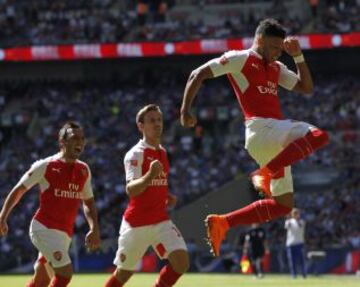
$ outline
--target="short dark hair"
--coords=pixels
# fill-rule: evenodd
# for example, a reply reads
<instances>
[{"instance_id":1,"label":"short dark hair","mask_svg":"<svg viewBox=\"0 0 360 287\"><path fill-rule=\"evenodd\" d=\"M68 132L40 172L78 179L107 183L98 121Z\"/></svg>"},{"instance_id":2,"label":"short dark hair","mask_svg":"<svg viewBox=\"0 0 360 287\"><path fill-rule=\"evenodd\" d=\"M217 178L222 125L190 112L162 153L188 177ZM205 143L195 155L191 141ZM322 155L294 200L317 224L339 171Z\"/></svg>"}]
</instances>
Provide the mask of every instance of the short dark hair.
<instances>
[{"instance_id":1,"label":"short dark hair","mask_svg":"<svg viewBox=\"0 0 360 287\"><path fill-rule=\"evenodd\" d=\"M80 124L74 121L67 121L62 127L59 132L58 135L58 139L59 141L66 140L68 136L68 129L80 129L83 127Z\"/></svg>"},{"instance_id":2,"label":"short dark hair","mask_svg":"<svg viewBox=\"0 0 360 287\"><path fill-rule=\"evenodd\" d=\"M162 113L160 107L157 105L153 104L149 104L139 110L136 116L136 123L144 123L144 118L147 113L151 111L157 111L161 113Z\"/></svg>"},{"instance_id":3,"label":"short dark hair","mask_svg":"<svg viewBox=\"0 0 360 287\"><path fill-rule=\"evenodd\" d=\"M286 31L284 27L276 20L271 18L267 18L267 19L262 20L259 24L254 35L279 37L283 39L286 37Z\"/></svg>"}]
</instances>

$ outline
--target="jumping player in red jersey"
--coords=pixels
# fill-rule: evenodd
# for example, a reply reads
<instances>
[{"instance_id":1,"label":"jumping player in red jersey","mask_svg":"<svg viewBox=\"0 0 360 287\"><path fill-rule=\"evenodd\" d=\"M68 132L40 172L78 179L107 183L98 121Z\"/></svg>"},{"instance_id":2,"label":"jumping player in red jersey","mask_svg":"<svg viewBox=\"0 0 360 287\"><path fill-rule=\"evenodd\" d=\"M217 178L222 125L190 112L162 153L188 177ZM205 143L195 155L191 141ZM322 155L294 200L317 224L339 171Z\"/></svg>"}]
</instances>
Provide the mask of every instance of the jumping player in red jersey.
<instances>
[{"instance_id":1,"label":"jumping player in red jersey","mask_svg":"<svg viewBox=\"0 0 360 287\"><path fill-rule=\"evenodd\" d=\"M167 207L175 206L177 198L169 193L168 184L169 164L166 151L161 144L161 139L163 128L163 120L160 108L156 105L151 104L144 107L137 113L136 120L137 125L144 138L128 151L124 159L126 178L126 191L130 200L121 224L117 251L114 263L117 267L115 271L106 283L105 287L123 287L134 273L137 264L150 245L161 259L168 259L169 263L162 268L159 276L153 287L173 287L182 274L186 272L189 266L189 260L186 245L180 232L169 218Z\"/></svg>"},{"instance_id":2,"label":"jumping player in red jersey","mask_svg":"<svg viewBox=\"0 0 360 287\"><path fill-rule=\"evenodd\" d=\"M250 175L252 183L257 190L262 192L267 198L253 203L241 209L222 215L209 215L205 221L207 226L208 238L213 253L218 257L220 250L220 246L229 228L241 224L261 223L288 214L294 206L293 191L293 186L290 166L297 161L305 158L328 143L329 138L327 133L314 126L304 122L289 120L285 120L281 111L278 96L278 86L304 94L310 94L313 90L313 83L311 75L301 50L298 40L292 37L286 37L285 29L274 19L266 19L260 22L256 30L253 45L249 50L229 51L197 68L191 73L186 86L181 111L181 124L186 127L194 127L197 121L196 117L190 114L191 105L203 81L226 74L229 79L245 117L246 135L245 148L261 167ZM282 63L277 61L283 50L293 58L297 68L297 74L291 71Z\"/></svg>"},{"instance_id":3,"label":"jumping player in red jersey","mask_svg":"<svg viewBox=\"0 0 360 287\"><path fill-rule=\"evenodd\" d=\"M35 265L35 275L26 287L47 287L50 283L50 287L64 287L68 285L73 274L73 270L68 250L70 246L74 223L81 203L83 203L84 213L90 228L86 236L85 243L88 249L95 250L100 246L100 236L96 208L91 183L91 173L87 164L77 159L83 151L85 144L85 139L82 127L74 122L68 122L59 130L59 138L60 152L47 158L35 162L19 181L6 198L0 214L0 236L5 236L8 232L7 220L10 213L26 192L36 185L40 186L40 205L34 216L30 226L30 237L33 244L39 251L39 258Z\"/></svg>"}]
</instances>

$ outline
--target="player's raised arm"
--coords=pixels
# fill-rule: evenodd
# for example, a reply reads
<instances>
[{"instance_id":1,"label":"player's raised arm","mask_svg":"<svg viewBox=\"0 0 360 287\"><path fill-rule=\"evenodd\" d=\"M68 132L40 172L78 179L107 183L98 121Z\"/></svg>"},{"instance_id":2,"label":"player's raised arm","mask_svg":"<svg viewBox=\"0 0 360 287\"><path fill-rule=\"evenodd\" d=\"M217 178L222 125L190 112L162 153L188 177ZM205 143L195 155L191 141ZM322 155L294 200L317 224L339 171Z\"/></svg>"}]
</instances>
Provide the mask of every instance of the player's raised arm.
<instances>
[{"instance_id":1,"label":"player's raised arm","mask_svg":"<svg viewBox=\"0 0 360 287\"><path fill-rule=\"evenodd\" d=\"M209 61L203 65L192 71L189 77L185 89L181 109L181 124L185 127L194 127L197 121L195 116L191 115L190 111L193 101L199 90L204 80L224 75L229 74L239 73L244 62L245 57L245 53L241 51L237 51L233 50L225 53L221 56L213 59Z\"/></svg>"},{"instance_id":2,"label":"player's raised arm","mask_svg":"<svg viewBox=\"0 0 360 287\"><path fill-rule=\"evenodd\" d=\"M16 186L15 186L8 195L5 200L4 204L0 213L0 236L4 236L8 234L8 229L7 220L9 215L13 209L21 199L28 189L23 185L21 184Z\"/></svg>"},{"instance_id":3,"label":"player's raised arm","mask_svg":"<svg viewBox=\"0 0 360 287\"><path fill-rule=\"evenodd\" d=\"M311 74L309 69L306 63L300 47L299 41L293 37L289 37L284 40L284 48L285 52L289 54L293 58L297 68L297 75L299 80L294 87L293 90L300 93L307 94L311 94L313 91L313 82Z\"/></svg>"},{"instance_id":4,"label":"player's raised arm","mask_svg":"<svg viewBox=\"0 0 360 287\"><path fill-rule=\"evenodd\" d=\"M182 105L181 110L181 124L185 127L194 127L197 121L195 117L189 113L194 99L204 80L213 77L213 74L210 67L209 63L205 64L192 71L187 81L184 93Z\"/></svg>"}]
</instances>

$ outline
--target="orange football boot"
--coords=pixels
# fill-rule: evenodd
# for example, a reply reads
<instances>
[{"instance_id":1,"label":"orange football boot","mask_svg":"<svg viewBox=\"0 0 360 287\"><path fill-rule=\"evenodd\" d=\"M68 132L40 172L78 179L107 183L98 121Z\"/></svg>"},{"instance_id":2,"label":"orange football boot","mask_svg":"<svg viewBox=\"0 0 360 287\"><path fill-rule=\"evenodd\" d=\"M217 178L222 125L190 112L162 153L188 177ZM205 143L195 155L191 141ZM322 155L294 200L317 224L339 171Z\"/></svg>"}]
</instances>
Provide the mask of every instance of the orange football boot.
<instances>
[{"instance_id":1,"label":"orange football boot","mask_svg":"<svg viewBox=\"0 0 360 287\"><path fill-rule=\"evenodd\" d=\"M220 215L213 214L206 216L205 223L207 231L207 239L209 246L210 244L212 254L215 256L219 256L220 254L220 247L222 242L225 238L227 232L229 228L229 225L225 217Z\"/></svg>"}]
</instances>

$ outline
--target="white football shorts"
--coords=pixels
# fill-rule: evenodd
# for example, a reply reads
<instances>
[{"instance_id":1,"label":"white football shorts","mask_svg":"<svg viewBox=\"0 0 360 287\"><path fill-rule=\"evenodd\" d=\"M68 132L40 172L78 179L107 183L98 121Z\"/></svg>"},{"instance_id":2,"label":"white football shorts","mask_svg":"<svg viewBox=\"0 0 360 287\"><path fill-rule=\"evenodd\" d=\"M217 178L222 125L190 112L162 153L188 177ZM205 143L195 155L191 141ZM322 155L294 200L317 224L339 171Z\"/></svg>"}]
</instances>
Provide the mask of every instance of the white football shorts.
<instances>
[{"instance_id":1,"label":"white football shorts","mask_svg":"<svg viewBox=\"0 0 360 287\"><path fill-rule=\"evenodd\" d=\"M120 229L120 233L118 241L118 248L114 262L117 267L124 270L135 271L137 264L151 245L159 257L159 258L163 259L167 258L170 253L176 250L187 250L186 244L180 232L170 219L156 224L137 227L131 227L127 221L123 219Z\"/></svg>"},{"instance_id":2,"label":"white football shorts","mask_svg":"<svg viewBox=\"0 0 360 287\"><path fill-rule=\"evenodd\" d=\"M65 266L71 263L71 260L69 254L69 250L71 239L68 234L62 231L54 229L50 229L45 226L36 220L32 220L30 227L30 237L33 244L38 250L43 255L53 268L57 268Z\"/></svg>"},{"instance_id":3,"label":"white football shorts","mask_svg":"<svg viewBox=\"0 0 360 287\"><path fill-rule=\"evenodd\" d=\"M290 143L299 138L303 137L311 130L317 128L314 126L305 122L290 120L283 120L260 118L253 118L245 122L246 130L246 140L245 147L249 153L262 168L264 166L269 162L285 148ZM277 196L293 192L293 183L290 166L285 168L285 176L281 178L271 180L271 192L273 196Z\"/></svg>"}]
</instances>

